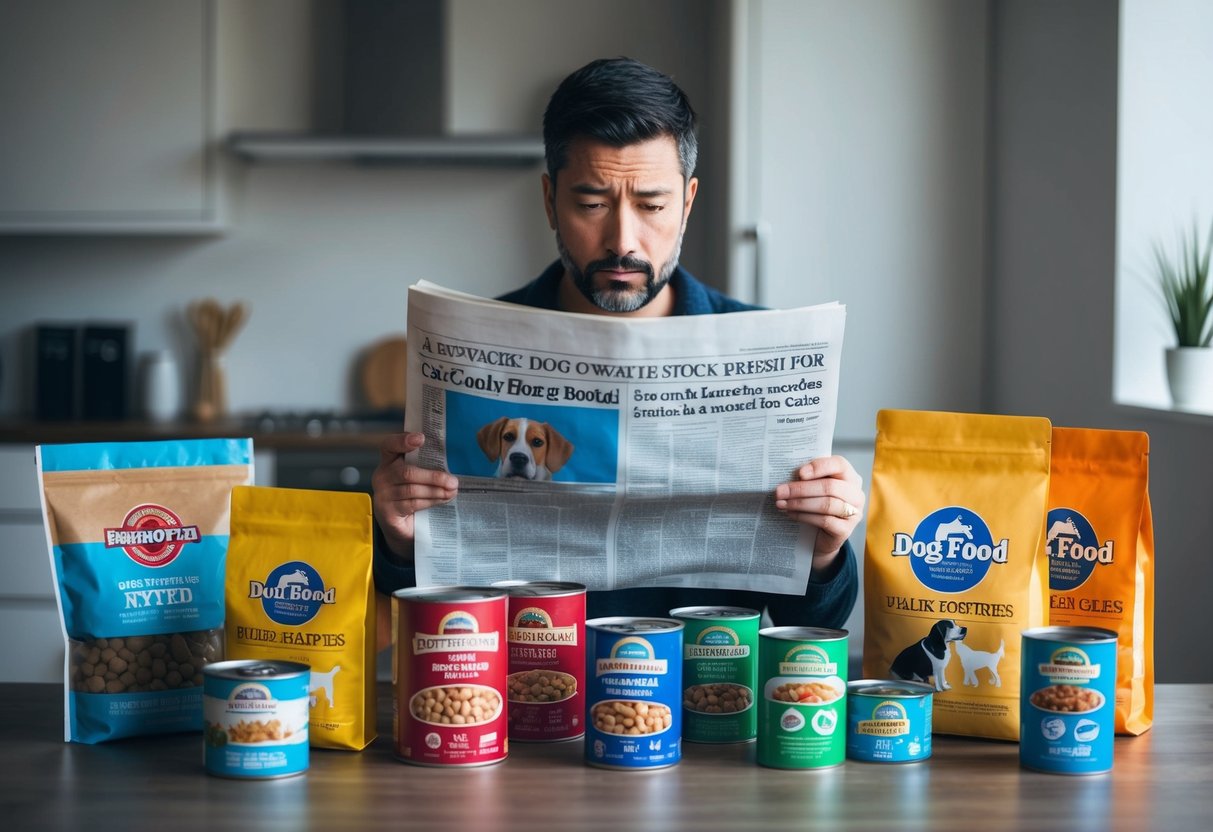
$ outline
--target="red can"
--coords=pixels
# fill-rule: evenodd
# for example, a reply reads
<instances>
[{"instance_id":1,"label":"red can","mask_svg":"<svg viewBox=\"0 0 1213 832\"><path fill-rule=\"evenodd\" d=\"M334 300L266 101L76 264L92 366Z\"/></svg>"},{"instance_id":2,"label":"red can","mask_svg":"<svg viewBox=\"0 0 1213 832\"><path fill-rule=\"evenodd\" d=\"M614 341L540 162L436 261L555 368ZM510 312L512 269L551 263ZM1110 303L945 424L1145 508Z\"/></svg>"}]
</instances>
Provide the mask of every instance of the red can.
<instances>
[{"instance_id":1,"label":"red can","mask_svg":"<svg viewBox=\"0 0 1213 832\"><path fill-rule=\"evenodd\" d=\"M501 762L508 753L505 640L508 598L506 590L488 587L443 586L398 590L392 597L394 728L395 756L407 763L437 766L476 766Z\"/></svg>"},{"instance_id":2,"label":"red can","mask_svg":"<svg viewBox=\"0 0 1213 832\"><path fill-rule=\"evenodd\" d=\"M546 742L576 739L584 735L584 704L586 587L579 583L547 581L526 582L510 581L493 584L509 591L508 660L508 702L509 738L520 741Z\"/></svg>"}]
</instances>

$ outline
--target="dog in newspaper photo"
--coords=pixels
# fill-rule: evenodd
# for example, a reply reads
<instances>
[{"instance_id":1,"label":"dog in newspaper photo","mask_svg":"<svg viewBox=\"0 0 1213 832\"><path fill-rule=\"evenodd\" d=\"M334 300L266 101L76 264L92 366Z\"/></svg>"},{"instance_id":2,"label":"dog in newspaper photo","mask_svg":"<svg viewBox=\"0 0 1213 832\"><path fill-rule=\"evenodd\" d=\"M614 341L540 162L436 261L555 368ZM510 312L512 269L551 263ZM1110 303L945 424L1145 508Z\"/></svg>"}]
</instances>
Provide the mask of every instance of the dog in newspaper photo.
<instances>
[{"instance_id":1,"label":"dog in newspaper photo","mask_svg":"<svg viewBox=\"0 0 1213 832\"><path fill-rule=\"evenodd\" d=\"M575 447L549 424L526 418L501 417L481 427L477 433L477 443L488 459L496 464L495 477L500 478L520 478L536 481L549 481L552 475L568 462Z\"/></svg>"}]
</instances>

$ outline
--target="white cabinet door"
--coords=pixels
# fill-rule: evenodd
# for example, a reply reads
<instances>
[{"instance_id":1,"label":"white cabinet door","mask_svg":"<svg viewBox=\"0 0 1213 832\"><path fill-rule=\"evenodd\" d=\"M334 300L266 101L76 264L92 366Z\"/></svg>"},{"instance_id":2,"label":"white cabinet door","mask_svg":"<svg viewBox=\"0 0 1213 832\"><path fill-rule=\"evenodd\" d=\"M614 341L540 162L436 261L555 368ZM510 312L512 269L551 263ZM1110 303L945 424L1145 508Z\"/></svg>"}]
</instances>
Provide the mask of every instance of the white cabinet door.
<instances>
[{"instance_id":1,"label":"white cabinet door","mask_svg":"<svg viewBox=\"0 0 1213 832\"><path fill-rule=\"evenodd\" d=\"M213 67L215 26L213 0L43 0L0 5L0 202L0 232L203 232L219 230L218 181L216 171Z\"/></svg>"},{"instance_id":2,"label":"white cabinet door","mask_svg":"<svg viewBox=\"0 0 1213 832\"><path fill-rule=\"evenodd\" d=\"M732 293L781 308L838 300L848 306L836 435L844 440L872 440L880 408L973 410L981 403L982 305L985 247L986 5L965 0L851 0L754 0L735 5L732 21L734 119L730 184L735 196L729 238L741 241L755 225L762 227L761 283L755 288L752 243L741 243L731 259Z\"/></svg>"}]
</instances>

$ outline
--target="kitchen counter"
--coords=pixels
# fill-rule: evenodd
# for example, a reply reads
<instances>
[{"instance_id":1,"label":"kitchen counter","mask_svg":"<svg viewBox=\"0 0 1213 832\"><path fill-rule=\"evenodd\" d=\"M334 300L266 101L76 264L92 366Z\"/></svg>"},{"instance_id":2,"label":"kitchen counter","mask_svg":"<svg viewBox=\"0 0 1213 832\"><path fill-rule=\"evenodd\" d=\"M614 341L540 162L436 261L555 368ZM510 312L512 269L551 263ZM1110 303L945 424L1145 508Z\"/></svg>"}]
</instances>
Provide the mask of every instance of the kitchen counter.
<instances>
[{"instance_id":1,"label":"kitchen counter","mask_svg":"<svg viewBox=\"0 0 1213 832\"><path fill-rule=\"evenodd\" d=\"M1140 738L1116 738L1114 770L1106 775L1071 777L1030 772L1019 767L1017 744L935 736L933 758L910 765L848 763L821 771L780 771L756 766L753 745L687 745L680 765L652 772L618 772L585 766L581 742L511 745L509 759L497 765L464 769L436 769L403 764L392 757L390 689L382 685L378 716L381 736L362 753L312 750L310 771L292 778L252 782L222 779L205 774L199 734L138 738L94 746L62 743L62 689L56 685L0 685L0 765L5 773L0 790L7 828L104 830L282 829L557 830L763 830L823 828L889 830L1091 829L1166 830L1206 829L1213 802L1213 685L1159 685L1155 728Z\"/></svg>"},{"instance_id":2,"label":"kitchen counter","mask_svg":"<svg viewBox=\"0 0 1213 832\"><path fill-rule=\"evenodd\" d=\"M170 439L224 437L252 437L256 449L294 450L377 449L386 434L403 429L401 425L381 421L367 422L339 430L329 430L314 436L301 429L265 431L258 429L247 419L236 418L206 423L189 421L155 422L132 420L117 422L70 421L62 422L41 422L26 420L0 420L0 443L46 444L84 442L134 441Z\"/></svg>"}]
</instances>

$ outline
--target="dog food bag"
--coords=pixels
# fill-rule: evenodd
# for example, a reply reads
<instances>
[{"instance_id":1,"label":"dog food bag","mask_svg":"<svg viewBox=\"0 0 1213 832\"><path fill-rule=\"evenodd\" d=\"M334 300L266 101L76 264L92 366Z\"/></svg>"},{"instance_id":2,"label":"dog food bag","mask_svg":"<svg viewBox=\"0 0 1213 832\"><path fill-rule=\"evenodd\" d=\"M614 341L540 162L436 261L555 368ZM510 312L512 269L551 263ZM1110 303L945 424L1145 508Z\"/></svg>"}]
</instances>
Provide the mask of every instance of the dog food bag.
<instances>
[{"instance_id":1,"label":"dog food bag","mask_svg":"<svg viewBox=\"0 0 1213 832\"><path fill-rule=\"evenodd\" d=\"M1097 627L1118 633L1115 733L1138 735L1151 728L1153 717L1153 574L1154 564L1152 519L1148 490L1149 436L1141 432L1064 428L1054 428L1050 492L1045 547L1049 568L1050 598L1049 623L1055 625Z\"/></svg>"},{"instance_id":2,"label":"dog food bag","mask_svg":"<svg viewBox=\"0 0 1213 832\"><path fill-rule=\"evenodd\" d=\"M314 747L362 750L376 737L375 643L376 605L372 580L372 517L370 496L362 493L243 486L232 491L232 536L226 573L226 641L228 658L295 662L309 665L310 744Z\"/></svg>"},{"instance_id":3,"label":"dog food bag","mask_svg":"<svg viewBox=\"0 0 1213 832\"><path fill-rule=\"evenodd\" d=\"M252 442L248 439L209 439L205 440L43 445L36 452L46 535L65 641L65 741L92 743L139 735L202 729L203 666L223 658L224 570L229 538L229 496L232 488L252 481Z\"/></svg>"},{"instance_id":4,"label":"dog food bag","mask_svg":"<svg viewBox=\"0 0 1213 832\"><path fill-rule=\"evenodd\" d=\"M1020 631L1046 623L1048 595L1047 565L1042 548L1050 472L1051 423L1045 418L886 410L879 412L866 537L864 676L927 683L934 686L933 731L1016 741L1019 736Z\"/></svg>"}]
</instances>

